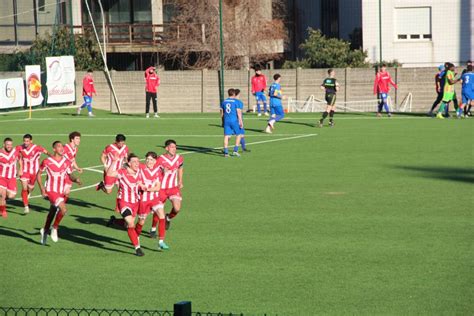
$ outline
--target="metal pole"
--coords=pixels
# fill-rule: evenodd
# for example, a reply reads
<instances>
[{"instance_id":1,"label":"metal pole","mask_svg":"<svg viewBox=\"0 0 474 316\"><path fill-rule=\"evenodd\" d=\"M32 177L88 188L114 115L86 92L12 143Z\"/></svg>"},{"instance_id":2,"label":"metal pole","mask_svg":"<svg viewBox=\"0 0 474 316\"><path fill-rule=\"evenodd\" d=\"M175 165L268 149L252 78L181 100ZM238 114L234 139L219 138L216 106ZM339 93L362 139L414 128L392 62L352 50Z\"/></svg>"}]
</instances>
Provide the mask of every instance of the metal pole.
<instances>
[{"instance_id":1,"label":"metal pole","mask_svg":"<svg viewBox=\"0 0 474 316\"><path fill-rule=\"evenodd\" d=\"M102 31L103 41L105 60L106 65L107 63L107 54L106 37L105 19L105 17L101 0L98 1L101 13L102 23Z\"/></svg>"},{"instance_id":2,"label":"metal pole","mask_svg":"<svg viewBox=\"0 0 474 316\"><path fill-rule=\"evenodd\" d=\"M74 29L73 16L73 12L72 5L73 7L73 2L74 1L70 0L69 10L70 22L70 29L71 27L70 34L70 42L71 40L70 47L73 55L77 54L76 53L75 48L75 42Z\"/></svg>"},{"instance_id":3,"label":"metal pole","mask_svg":"<svg viewBox=\"0 0 474 316\"><path fill-rule=\"evenodd\" d=\"M380 64L381 64L383 60L382 56L382 10L381 6L382 4L381 0L379 0L379 60Z\"/></svg>"},{"instance_id":4,"label":"metal pole","mask_svg":"<svg viewBox=\"0 0 474 316\"><path fill-rule=\"evenodd\" d=\"M224 50L223 35L224 37L223 30L223 23L222 4L222 0L219 0L219 12L220 32L220 99L221 104L223 102L224 94Z\"/></svg>"}]
</instances>

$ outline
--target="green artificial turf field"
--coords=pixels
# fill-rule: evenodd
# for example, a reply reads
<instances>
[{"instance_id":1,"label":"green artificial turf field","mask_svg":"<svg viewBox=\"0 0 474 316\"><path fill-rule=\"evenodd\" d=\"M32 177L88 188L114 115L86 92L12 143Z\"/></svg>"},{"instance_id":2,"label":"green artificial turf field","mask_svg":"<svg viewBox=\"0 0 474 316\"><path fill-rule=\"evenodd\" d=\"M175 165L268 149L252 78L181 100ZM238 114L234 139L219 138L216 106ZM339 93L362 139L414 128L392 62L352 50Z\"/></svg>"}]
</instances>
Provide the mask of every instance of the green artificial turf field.
<instances>
[{"instance_id":1,"label":"green artificial turf field","mask_svg":"<svg viewBox=\"0 0 474 316\"><path fill-rule=\"evenodd\" d=\"M65 141L69 132L79 130L83 135L77 161L81 167L92 167L82 173L83 187L71 194L67 214L59 229L59 242L40 246L39 230L44 223L49 203L36 197L31 200L31 214L24 216L19 194L8 204L9 218L0 220L0 306L121 308L170 310L176 301L191 300L194 311L237 312L247 314L310 315L319 313L330 314L471 314L474 310L474 234L473 215L474 171L473 120L441 120L410 116L377 119L371 115L336 115L336 128L313 128L317 114L289 114L285 121L277 124L273 135L262 134L266 119L245 115L245 122L250 153L244 153L241 158L222 158L222 131L217 115L165 114L158 120L129 115L120 116L100 111L94 119L72 116L74 109L35 112L33 121L21 120L25 113L0 116L0 137L12 136L18 145L24 133L32 133L35 143L48 147L56 139ZM130 150L142 156L149 150L163 151L162 145L167 138L175 139L185 160L183 207L167 234L168 252L157 252L157 240L148 239L149 217L140 240L146 256L136 257L125 230L105 226L114 206L115 197L96 192L92 186L101 179L100 152L118 133L125 133Z\"/></svg>"}]
</instances>

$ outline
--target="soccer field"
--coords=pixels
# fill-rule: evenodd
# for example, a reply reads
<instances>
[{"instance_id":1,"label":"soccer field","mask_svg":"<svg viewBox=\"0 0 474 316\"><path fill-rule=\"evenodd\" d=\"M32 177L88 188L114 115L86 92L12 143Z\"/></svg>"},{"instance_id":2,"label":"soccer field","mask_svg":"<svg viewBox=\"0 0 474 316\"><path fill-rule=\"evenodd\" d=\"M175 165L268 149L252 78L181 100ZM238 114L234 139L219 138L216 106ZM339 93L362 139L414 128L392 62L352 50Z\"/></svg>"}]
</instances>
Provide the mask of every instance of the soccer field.
<instances>
[{"instance_id":1,"label":"soccer field","mask_svg":"<svg viewBox=\"0 0 474 316\"><path fill-rule=\"evenodd\" d=\"M73 117L74 108L34 113L34 120L22 120L24 113L0 116L0 137L10 136L20 145L24 133L32 133L34 142L50 150L53 140L66 141L68 132L78 130L83 134L77 160L80 167L88 167L81 176L83 187L75 187L68 204L68 213L59 227L59 242L41 246L39 229L43 226L49 205L34 189L30 215L23 215L20 193L17 200L8 202L9 218L0 218L0 306L117 308L171 310L174 302L191 300L195 311L236 312L247 314L309 315L318 314L471 314L474 310L474 224L473 217L474 171L473 120L439 120L415 116L397 116L379 119L369 115L335 114L335 128L317 128L313 126L320 114L289 114L285 121L277 123L274 135L262 134L266 120L249 114L244 117L248 147L252 151L239 158L222 158L222 129L217 114L163 114L159 120L130 115L120 116L98 111L95 118ZM157 251L157 240L148 238L149 217L141 237L145 257L136 257L125 230L104 226L113 213L116 196L94 191L94 184L101 180L100 153L106 145L112 143L117 132L125 134L131 151L143 157L148 150L163 151L162 145L167 138L174 138L184 159L183 207L167 234L168 252Z\"/></svg>"}]
</instances>

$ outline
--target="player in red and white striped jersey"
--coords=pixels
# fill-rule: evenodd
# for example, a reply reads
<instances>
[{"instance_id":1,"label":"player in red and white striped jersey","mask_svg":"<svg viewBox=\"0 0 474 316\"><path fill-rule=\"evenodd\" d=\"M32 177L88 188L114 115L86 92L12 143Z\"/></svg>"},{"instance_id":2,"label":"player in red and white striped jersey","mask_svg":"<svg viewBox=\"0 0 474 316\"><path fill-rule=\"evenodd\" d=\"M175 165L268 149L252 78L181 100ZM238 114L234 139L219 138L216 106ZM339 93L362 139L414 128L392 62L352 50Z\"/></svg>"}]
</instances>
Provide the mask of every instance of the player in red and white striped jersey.
<instances>
[{"instance_id":1,"label":"player in red and white striped jersey","mask_svg":"<svg viewBox=\"0 0 474 316\"><path fill-rule=\"evenodd\" d=\"M0 215L5 218L7 217L6 204L6 198L12 199L15 197L17 189L16 186L17 164L19 157L19 153L17 149L13 147L13 142L11 138L8 137L4 139L3 146L0 150Z\"/></svg>"},{"instance_id":2,"label":"player in red and white striped jersey","mask_svg":"<svg viewBox=\"0 0 474 316\"><path fill-rule=\"evenodd\" d=\"M112 170L117 171L121 169L125 160L126 160L129 152L127 145L125 144L126 138L123 134L117 134L115 139L115 143L106 146L101 156L101 161L104 166L104 180L97 186L96 190L103 190L105 193L110 194L117 180L117 178L108 175L108 171L112 166Z\"/></svg>"},{"instance_id":3,"label":"player in red and white striped jersey","mask_svg":"<svg viewBox=\"0 0 474 316\"><path fill-rule=\"evenodd\" d=\"M157 163L162 167L164 174L159 195L161 203L160 208L164 208L164 204L168 199L171 201L172 207L171 211L166 216L166 229L168 229L170 225L170 220L176 216L180 210L182 198L181 193L181 188L183 188L183 157L175 153L177 149L175 140L170 139L165 142L166 153L159 157ZM152 226L156 229L156 225L158 221L158 217L154 215Z\"/></svg>"},{"instance_id":4,"label":"player in red and white striped jersey","mask_svg":"<svg viewBox=\"0 0 474 316\"><path fill-rule=\"evenodd\" d=\"M137 256L143 256L144 254L140 247L138 236L135 227L135 218L138 212L140 196L139 193L139 189L145 189L143 186L140 174L140 165L139 158L131 152L127 158L127 165L117 170L115 166L118 164L121 158L118 154L114 156L107 170L107 176L117 179L119 188L118 193L118 206L121 214L126 223L129 237L135 249Z\"/></svg>"},{"instance_id":5,"label":"player in red and white striped jersey","mask_svg":"<svg viewBox=\"0 0 474 316\"><path fill-rule=\"evenodd\" d=\"M64 155L71 163L72 171L76 170L77 172L82 173L84 170L77 165L76 158L78 150L81 140L81 134L76 131L69 134L69 143L64 146ZM65 196L65 203L68 199L72 185L72 181L68 178L66 179Z\"/></svg>"},{"instance_id":6,"label":"player in red and white striped jersey","mask_svg":"<svg viewBox=\"0 0 474 316\"><path fill-rule=\"evenodd\" d=\"M39 169L39 160L42 154L51 155L48 151L42 147L33 143L32 136L31 134L25 134L23 137L23 144L17 147L19 154L19 162L20 168L18 172L22 186L22 190L21 194L24 207L24 214L29 214L29 200L28 196L33 190L35 185L37 173Z\"/></svg>"},{"instance_id":7,"label":"player in red and white striped jersey","mask_svg":"<svg viewBox=\"0 0 474 316\"><path fill-rule=\"evenodd\" d=\"M60 223L67 211L65 200L65 195L66 179L70 178L72 182L78 183L80 186L81 182L80 179L72 177L71 163L67 158L63 156L64 152L64 147L60 141L55 141L53 144L53 155L50 157L42 161L37 176L37 181L43 196L48 198L50 202L50 208L44 227L40 230L41 236L41 244L46 244L47 237L51 224L54 220L51 230L51 238L54 242L58 242L58 227ZM45 186L43 186L42 177L43 172L47 173L47 178Z\"/></svg>"}]
</instances>

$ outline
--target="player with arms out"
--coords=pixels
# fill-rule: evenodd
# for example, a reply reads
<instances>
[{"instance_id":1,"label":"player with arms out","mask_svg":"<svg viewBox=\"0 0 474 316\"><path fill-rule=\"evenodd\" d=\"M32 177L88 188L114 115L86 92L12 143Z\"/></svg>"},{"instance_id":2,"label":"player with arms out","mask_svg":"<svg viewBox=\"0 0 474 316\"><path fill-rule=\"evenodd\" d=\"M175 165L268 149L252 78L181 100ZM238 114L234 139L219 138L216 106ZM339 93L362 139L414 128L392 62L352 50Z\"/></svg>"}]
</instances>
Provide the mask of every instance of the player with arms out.
<instances>
[{"instance_id":1,"label":"player with arms out","mask_svg":"<svg viewBox=\"0 0 474 316\"><path fill-rule=\"evenodd\" d=\"M19 153L17 149L18 148L14 148L12 139L8 137L4 139L3 146L0 150L0 214L3 218L7 218L8 216L6 208L6 199L13 199L16 195L17 189L16 184L17 166L17 162L19 158Z\"/></svg>"},{"instance_id":2,"label":"player with arms out","mask_svg":"<svg viewBox=\"0 0 474 316\"><path fill-rule=\"evenodd\" d=\"M65 194L66 178L70 178L72 182L82 185L80 179L72 176L71 163L67 158L63 156L64 152L64 147L60 141L55 141L52 145L53 149L53 153L51 157L49 157L42 161L41 165L37 174L37 182L43 196L50 201L50 208L44 227L40 229L41 239L41 244L45 245L47 240L48 233L50 229L51 223L53 223L50 234L53 242L58 242L58 226L65 215L67 211L65 200ZM47 178L45 186L43 186L42 176L42 172L46 172Z\"/></svg>"},{"instance_id":3,"label":"player with arms out","mask_svg":"<svg viewBox=\"0 0 474 316\"><path fill-rule=\"evenodd\" d=\"M157 162L163 170L163 179L161 183L161 188L159 192L160 205L159 208L164 208L165 201L169 199L171 201L172 207L171 211L166 216L166 230L168 230L172 219L177 216L181 209L181 203L182 199L181 190L183 187L183 175L184 171L183 167L184 161L182 157L176 153L176 141L170 139L165 142L166 153L160 156ZM159 219L156 213L154 213L153 218L152 229L150 233L151 237L153 237L153 230L156 236L156 229Z\"/></svg>"},{"instance_id":4,"label":"player with arms out","mask_svg":"<svg viewBox=\"0 0 474 316\"><path fill-rule=\"evenodd\" d=\"M472 65L468 65L466 70L467 71L462 74L461 78L462 82L462 102L464 105L464 117L468 118L468 116L471 112L471 108L474 103L474 76L473 67Z\"/></svg>"},{"instance_id":5,"label":"player with arms out","mask_svg":"<svg viewBox=\"0 0 474 316\"><path fill-rule=\"evenodd\" d=\"M118 203L119 211L126 223L128 235L134 247L137 256L143 256L144 254L140 247L139 240L135 227L135 219L138 212L140 195L139 194L139 189L146 190L142 185L140 174L140 162L138 157L134 154L130 153L127 158L127 163L123 168L117 169L115 167L120 161L122 158L115 153L112 159L112 163L107 170L107 176L117 179L119 188L118 195Z\"/></svg>"},{"instance_id":6,"label":"player with arms out","mask_svg":"<svg viewBox=\"0 0 474 316\"><path fill-rule=\"evenodd\" d=\"M443 113L450 102L454 100L455 97L454 84L458 82L461 79L457 79L456 80L454 70L455 72L455 66L451 63L447 63L446 70L444 88L443 97L441 105L438 111L438 113L436 117L440 119L444 119Z\"/></svg>"},{"instance_id":7,"label":"player with arms out","mask_svg":"<svg viewBox=\"0 0 474 316\"><path fill-rule=\"evenodd\" d=\"M17 147L19 154L19 165L20 167L18 173L22 186L22 190L21 195L24 206L24 214L29 214L29 195L33 190L35 186L36 181L36 177L39 169L39 161L42 154L50 156L51 155L47 150L40 146L33 143L33 138L31 134L25 134L23 137L23 144Z\"/></svg>"},{"instance_id":8,"label":"player with arms out","mask_svg":"<svg viewBox=\"0 0 474 316\"><path fill-rule=\"evenodd\" d=\"M382 64L381 68L377 73L374 82L374 86L373 90L374 94L378 96L379 102L377 116L380 117L382 116L382 107L387 113L388 117L392 117L390 111L387 101L388 95L390 91L390 85L392 85L395 89L399 89L395 83L392 79L390 75L386 70L386 64Z\"/></svg>"},{"instance_id":9,"label":"player with arms out","mask_svg":"<svg viewBox=\"0 0 474 316\"><path fill-rule=\"evenodd\" d=\"M129 150L126 144L125 145L126 137L122 134L117 134L115 138L115 143L106 146L101 155L101 161L104 166L104 180L100 182L96 188L96 190L101 190L108 194L111 193L116 181L116 177L109 176L107 171L111 167L116 170L120 170L122 168L124 161L127 158Z\"/></svg>"},{"instance_id":10,"label":"player with arms out","mask_svg":"<svg viewBox=\"0 0 474 316\"><path fill-rule=\"evenodd\" d=\"M339 89L339 84L336 80L335 76L335 72L333 69L329 69L328 72L329 77L325 79L321 85L321 89L325 91L325 99L327 103L326 111L324 111L322 117L319 122L319 127L323 127L323 123L325 118L329 115L330 119L329 120L329 126L333 128L334 124L333 117L336 109L335 104L336 98L336 94Z\"/></svg>"},{"instance_id":11,"label":"player with arms out","mask_svg":"<svg viewBox=\"0 0 474 316\"><path fill-rule=\"evenodd\" d=\"M284 118L284 112L282 104L282 100L284 97L282 93L280 82L281 82L281 75L276 73L273 77L274 81L269 89L270 105L271 116L268 122L267 126L265 130L266 133L272 133L274 128L274 124Z\"/></svg>"},{"instance_id":12,"label":"player with arms out","mask_svg":"<svg viewBox=\"0 0 474 316\"><path fill-rule=\"evenodd\" d=\"M221 105L220 113L223 121L224 131L224 157L229 157L229 153L228 148L229 141L232 135L236 135L236 140L232 156L240 157L238 150L240 142L241 142L243 125L242 115L243 103L236 98L236 90L232 88L228 90L228 98L223 101Z\"/></svg>"},{"instance_id":13,"label":"player with arms out","mask_svg":"<svg viewBox=\"0 0 474 316\"><path fill-rule=\"evenodd\" d=\"M76 131L69 134L69 143L64 146L64 155L71 163L72 171L76 170L77 172L81 173L84 171L77 164L76 159L78 148L80 144L81 140L81 134ZM68 200L70 192L72 186L72 182L70 178L66 178L65 195L65 203Z\"/></svg>"},{"instance_id":14,"label":"player with arms out","mask_svg":"<svg viewBox=\"0 0 474 316\"><path fill-rule=\"evenodd\" d=\"M261 105L263 105L263 111L266 116L268 116L267 107L267 100L265 94L265 90L267 85L267 81L266 76L262 74L261 67L258 65L254 67L255 71L255 75L251 78L251 93L255 96L256 100L257 110L258 116L261 116Z\"/></svg>"}]
</instances>

